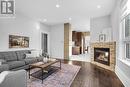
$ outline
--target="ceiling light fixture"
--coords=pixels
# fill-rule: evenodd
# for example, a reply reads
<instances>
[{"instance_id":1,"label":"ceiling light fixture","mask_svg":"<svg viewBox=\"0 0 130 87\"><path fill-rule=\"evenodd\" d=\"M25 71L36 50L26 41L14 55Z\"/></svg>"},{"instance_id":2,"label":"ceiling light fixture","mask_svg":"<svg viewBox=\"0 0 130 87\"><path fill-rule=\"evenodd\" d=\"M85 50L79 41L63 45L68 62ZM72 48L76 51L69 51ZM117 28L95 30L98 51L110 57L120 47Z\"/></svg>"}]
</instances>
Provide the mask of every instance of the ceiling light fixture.
<instances>
[{"instance_id":1,"label":"ceiling light fixture","mask_svg":"<svg viewBox=\"0 0 130 87\"><path fill-rule=\"evenodd\" d=\"M58 4L56 4L56 7L59 8L61 6Z\"/></svg>"},{"instance_id":2,"label":"ceiling light fixture","mask_svg":"<svg viewBox=\"0 0 130 87\"><path fill-rule=\"evenodd\" d=\"M97 8L101 8L101 5L97 5Z\"/></svg>"},{"instance_id":3,"label":"ceiling light fixture","mask_svg":"<svg viewBox=\"0 0 130 87\"><path fill-rule=\"evenodd\" d=\"M45 22L48 20L46 19L42 20Z\"/></svg>"},{"instance_id":4,"label":"ceiling light fixture","mask_svg":"<svg viewBox=\"0 0 130 87\"><path fill-rule=\"evenodd\" d=\"M73 18L69 18L70 22L72 19Z\"/></svg>"},{"instance_id":5,"label":"ceiling light fixture","mask_svg":"<svg viewBox=\"0 0 130 87\"><path fill-rule=\"evenodd\" d=\"M59 8L60 7L59 0L57 0L56 8Z\"/></svg>"}]
</instances>

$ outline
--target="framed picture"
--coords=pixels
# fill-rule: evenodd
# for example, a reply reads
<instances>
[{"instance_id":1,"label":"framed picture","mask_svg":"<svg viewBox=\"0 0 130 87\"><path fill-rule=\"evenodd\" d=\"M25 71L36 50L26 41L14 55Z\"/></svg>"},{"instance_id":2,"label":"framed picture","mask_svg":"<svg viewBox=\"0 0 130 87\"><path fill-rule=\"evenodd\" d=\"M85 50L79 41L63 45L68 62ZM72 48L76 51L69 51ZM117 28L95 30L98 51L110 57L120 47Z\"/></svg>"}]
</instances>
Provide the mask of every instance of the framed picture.
<instances>
[{"instance_id":1,"label":"framed picture","mask_svg":"<svg viewBox=\"0 0 130 87\"><path fill-rule=\"evenodd\" d=\"M9 35L9 48L28 48L29 46L29 37L21 36L13 35Z\"/></svg>"},{"instance_id":2,"label":"framed picture","mask_svg":"<svg viewBox=\"0 0 130 87\"><path fill-rule=\"evenodd\" d=\"M104 34L100 34L99 37L99 42L104 42L106 39L106 35Z\"/></svg>"}]
</instances>

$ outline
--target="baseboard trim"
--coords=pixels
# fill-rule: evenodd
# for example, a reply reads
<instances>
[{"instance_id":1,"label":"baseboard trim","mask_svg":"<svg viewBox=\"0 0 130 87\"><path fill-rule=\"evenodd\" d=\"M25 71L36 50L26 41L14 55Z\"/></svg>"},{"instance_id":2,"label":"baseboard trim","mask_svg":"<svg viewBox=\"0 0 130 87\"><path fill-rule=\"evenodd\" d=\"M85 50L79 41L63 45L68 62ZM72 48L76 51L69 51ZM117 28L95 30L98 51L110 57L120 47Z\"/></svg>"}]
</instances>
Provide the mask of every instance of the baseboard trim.
<instances>
[{"instance_id":1,"label":"baseboard trim","mask_svg":"<svg viewBox=\"0 0 130 87\"><path fill-rule=\"evenodd\" d=\"M115 72L118 77L124 85L125 87L129 87L130 85L130 80L124 73L117 65L115 68Z\"/></svg>"}]
</instances>

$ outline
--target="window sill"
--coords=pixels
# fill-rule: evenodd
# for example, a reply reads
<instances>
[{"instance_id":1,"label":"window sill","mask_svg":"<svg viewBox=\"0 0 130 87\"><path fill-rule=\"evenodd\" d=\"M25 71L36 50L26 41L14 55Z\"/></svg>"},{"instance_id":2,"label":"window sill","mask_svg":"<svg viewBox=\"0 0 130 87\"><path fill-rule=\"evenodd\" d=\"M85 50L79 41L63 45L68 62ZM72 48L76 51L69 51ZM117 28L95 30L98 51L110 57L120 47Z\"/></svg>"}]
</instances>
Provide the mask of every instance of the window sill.
<instances>
[{"instance_id":1,"label":"window sill","mask_svg":"<svg viewBox=\"0 0 130 87\"><path fill-rule=\"evenodd\" d=\"M129 66L130 66L130 60L123 59L119 59L120 61Z\"/></svg>"}]
</instances>

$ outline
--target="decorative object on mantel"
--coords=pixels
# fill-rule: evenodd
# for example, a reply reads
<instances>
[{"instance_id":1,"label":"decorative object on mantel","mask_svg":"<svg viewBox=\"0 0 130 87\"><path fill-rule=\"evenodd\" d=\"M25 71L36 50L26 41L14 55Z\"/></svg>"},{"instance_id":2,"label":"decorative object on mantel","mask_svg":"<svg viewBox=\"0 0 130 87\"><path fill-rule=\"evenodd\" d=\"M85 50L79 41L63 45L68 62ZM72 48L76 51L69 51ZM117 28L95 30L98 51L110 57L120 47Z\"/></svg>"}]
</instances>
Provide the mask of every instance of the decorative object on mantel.
<instances>
[{"instance_id":1,"label":"decorative object on mantel","mask_svg":"<svg viewBox=\"0 0 130 87\"><path fill-rule=\"evenodd\" d=\"M29 46L29 37L21 36L13 35L9 35L9 48L28 48Z\"/></svg>"},{"instance_id":2,"label":"decorative object on mantel","mask_svg":"<svg viewBox=\"0 0 130 87\"><path fill-rule=\"evenodd\" d=\"M99 42L105 42L106 40L106 35L104 34L100 34L99 37Z\"/></svg>"},{"instance_id":3,"label":"decorative object on mantel","mask_svg":"<svg viewBox=\"0 0 130 87\"><path fill-rule=\"evenodd\" d=\"M107 27L105 28L104 28L100 31L99 36L99 42L111 42L112 40L112 28L111 27Z\"/></svg>"}]
</instances>

